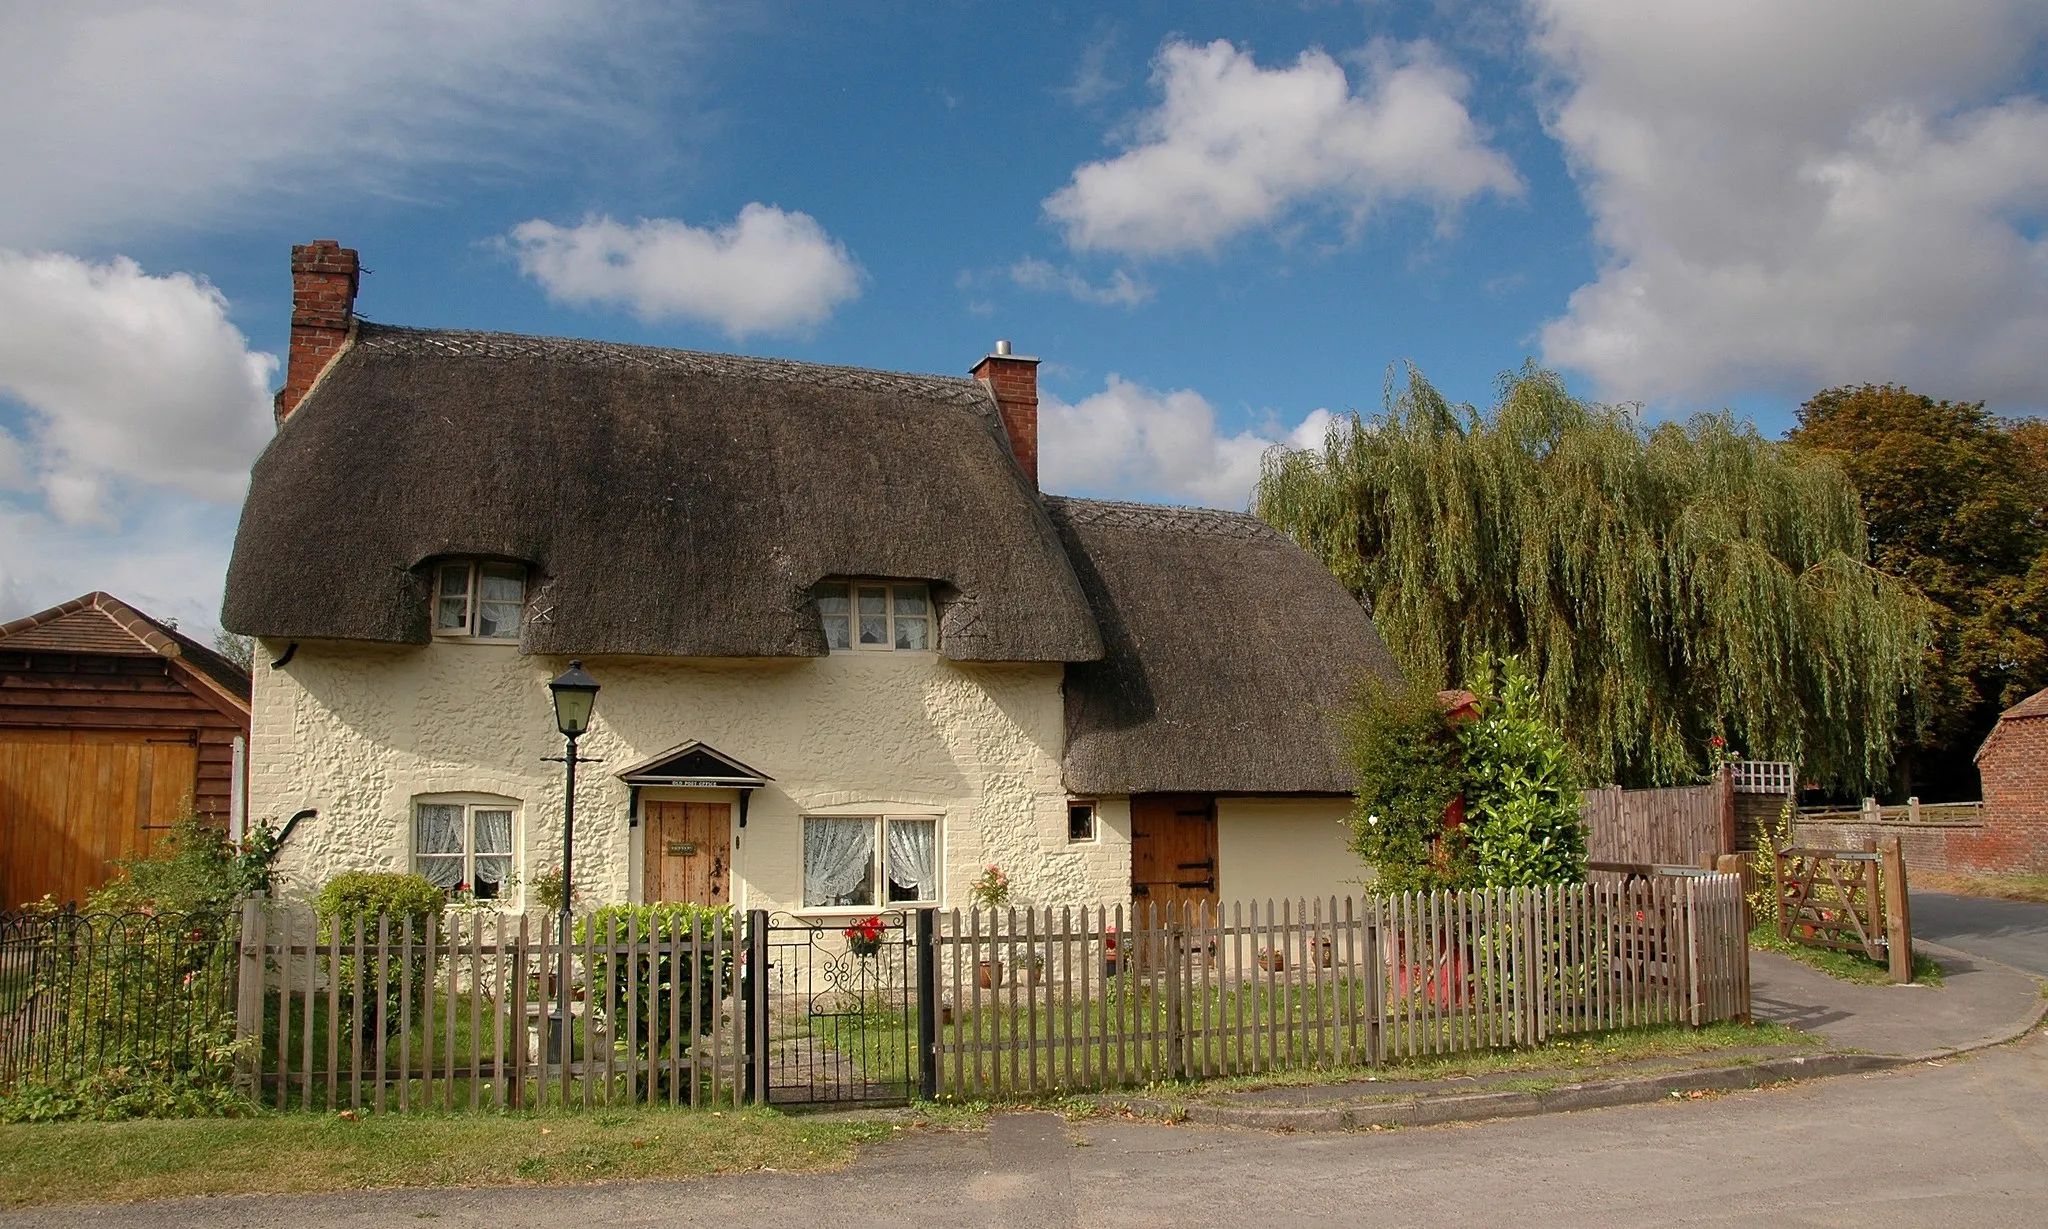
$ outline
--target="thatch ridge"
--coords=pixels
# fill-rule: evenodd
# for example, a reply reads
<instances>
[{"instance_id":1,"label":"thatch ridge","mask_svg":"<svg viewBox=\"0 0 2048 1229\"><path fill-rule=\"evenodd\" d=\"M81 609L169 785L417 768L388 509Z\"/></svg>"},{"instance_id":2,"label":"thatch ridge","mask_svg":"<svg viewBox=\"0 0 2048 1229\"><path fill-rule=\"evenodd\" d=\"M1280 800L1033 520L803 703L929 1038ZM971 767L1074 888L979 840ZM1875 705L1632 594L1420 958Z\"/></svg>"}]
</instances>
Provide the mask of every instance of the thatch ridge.
<instances>
[{"instance_id":1,"label":"thatch ridge","mask_svg":"<svg viewBox=\"0 0 2048 1229\"><path fill-rule=\"evenodd\" d=\"M960 660L1079 661L1100 655L1099 635L1058 537L1009 449L991 397L977 381L567 339L359 324L352 344L286 422L256 465L228 577L224 624L258 636L424 643L430 639L428 561L449 555L523 560L533 571L521 643L526 652L695 656L816 656L826 651L810 591L826 576L875 576L933 581L941 606L941 653Z\"/></svg>"},{"instance_id":2,"label":"thatch ridge","mask_svg":"<svg viewBox=\"0 0 2048 1229\"><path fill-rule=\"evenodd\" d=\"M1256 516L1214 510L1051 497L1045 502L1074 562L1104 635L1104 659L1066 668L1067 786L1079 794L1118 794L1161 791L1252 793L1344 793L1352 788L1331 717L1366 673L1398 679L1397 668L1365 611L1322 565Z\"/></svg>"}]
</instances>

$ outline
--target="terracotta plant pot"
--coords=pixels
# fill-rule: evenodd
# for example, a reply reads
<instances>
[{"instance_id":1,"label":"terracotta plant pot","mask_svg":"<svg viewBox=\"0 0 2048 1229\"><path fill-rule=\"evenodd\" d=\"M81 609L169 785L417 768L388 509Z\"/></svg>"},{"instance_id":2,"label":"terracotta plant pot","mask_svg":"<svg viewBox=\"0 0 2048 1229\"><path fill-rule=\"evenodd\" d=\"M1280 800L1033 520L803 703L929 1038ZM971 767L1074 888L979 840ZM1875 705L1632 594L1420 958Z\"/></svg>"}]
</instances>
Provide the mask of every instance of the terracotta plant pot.
<instances>
[{"instance_id":1,"label":"terracotta plant pot","mask_svg":"<svg viewBox=\"0 0 2048 1229\"><path fill-rule=\"evenodd\" d=\"M978 962L978 982L981 988L992 989L1002 984L1005 969L1001 961L985 960Z\"/></svg>"},{"instance_id":2,"label":"terracotta plant pot","mask_svg":"<svg viewBox=\"0 0 2048 1229\"><path fill-rule=\"evenodd\" d=\"M1286 970L1286 958L1283 952L1275 949L1267 948L1260 951L1258 958L1258 963L1260 970L1268 972L1281 972Z\"/></svg>"}]
</instances>

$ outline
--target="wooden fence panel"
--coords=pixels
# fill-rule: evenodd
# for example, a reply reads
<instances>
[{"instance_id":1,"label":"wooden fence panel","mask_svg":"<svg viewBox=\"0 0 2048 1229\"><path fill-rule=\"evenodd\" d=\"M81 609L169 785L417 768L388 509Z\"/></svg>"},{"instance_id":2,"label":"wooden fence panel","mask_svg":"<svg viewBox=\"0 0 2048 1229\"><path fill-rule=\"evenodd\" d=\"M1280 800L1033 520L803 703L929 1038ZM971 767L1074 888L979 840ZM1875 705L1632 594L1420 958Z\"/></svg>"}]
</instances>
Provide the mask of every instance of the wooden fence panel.
<instances>
[{"instance_id":1,"label":"wooden fence panel","mask_svg":"<svg viewBox=\"0 0 2048 1229\"><path fill-rule=\"evenodd\" d=\"M1078 928L1061 910L953 911L935 925L933 961L943 1010L934 1037L942 1095L992 1097L1304 1067L1364 1065L1545 1041L1570 1034L1662 1023L1702 1024L1749 1015L1748 961L1740 876L1703 873L1693 877L1606 878L1584 885L1337 899L1141 907L1129 916L1082 909Z\"/></svg>"}]
</instances>

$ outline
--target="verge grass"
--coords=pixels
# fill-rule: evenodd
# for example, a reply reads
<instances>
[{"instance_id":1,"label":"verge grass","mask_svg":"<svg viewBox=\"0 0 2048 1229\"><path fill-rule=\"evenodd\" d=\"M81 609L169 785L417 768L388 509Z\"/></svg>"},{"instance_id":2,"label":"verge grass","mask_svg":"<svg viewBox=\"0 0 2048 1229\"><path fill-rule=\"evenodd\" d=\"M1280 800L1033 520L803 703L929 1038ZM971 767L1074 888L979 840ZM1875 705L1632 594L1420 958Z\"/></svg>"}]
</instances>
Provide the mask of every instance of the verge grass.
<instances>
[{"instance_id":1,"label":"verge grass","mask_svg":"<svg viewBox=\"0 0 2048 1229\"><path fill-rule=\"evenodd\" d=\"M858 1144L886 1137L902 1127L875 1120L820 1121L759 1109L717 1112L659 1109L631 1109L570 1114L360 1116L276 1114L247 1119L173 1120L0 1126L0 1206L11 1207L253 1193L308 1193L404 1187L587 1183L598 1180L681 1178L736 1171L830 1169L849 1162Z\"/></svg>"},{"instance_id":2,"label":"verge grass","mask_svg":"<svg viewBox=\"0 0 2048 1229\"><path fill-rule=\"evenodd\" d=\"M2048 903L2048 875L2018 875L1946 873L1914 870L1911 877L1911 887L1927 891L2037 903Z\"/></svg>"},{"instance_id":3,"label":"verge grass","mask_svg":"<svg viewBox=\"0 0 2048 1229\"><path fill-rule=\"evenodd\" d=\"M1766 923L1753 928L1750 934L1751 948L1779 953L1840 980L1858 984L1887 984L1891 981L1888 965L1873 961L1858 953L1811 946L1780 937L1774 925ZM1937 961L1922 953L1915 952L1913 962L1914 981L1931 986L1944 985L1944 971Z\"/></svg>"},{"instance_id":4,"label":"verge grass","mask_svg":"<svg viewBox=\"0 0 2048 1229\"><path fill-rule=\"evenodd\" d=\"M1502 1075L1574 1078L1605 1068L1709 1056L1721 1051L1813 1046L1819 1039L1778 1023L1722 1021L1698 1028L1670 1025L1561 1037L1537 1047L1480 1051L1437 1057L1396 1060L1376 1068L1358 1067L1289 1070L1192 1082L1155 1085L1153 1089L1195 1096L1272 1087L1463 1080ZM1730 1062L1748 1062L1746 1056L1732 1056Z\"/></svg>"}]
</instances>

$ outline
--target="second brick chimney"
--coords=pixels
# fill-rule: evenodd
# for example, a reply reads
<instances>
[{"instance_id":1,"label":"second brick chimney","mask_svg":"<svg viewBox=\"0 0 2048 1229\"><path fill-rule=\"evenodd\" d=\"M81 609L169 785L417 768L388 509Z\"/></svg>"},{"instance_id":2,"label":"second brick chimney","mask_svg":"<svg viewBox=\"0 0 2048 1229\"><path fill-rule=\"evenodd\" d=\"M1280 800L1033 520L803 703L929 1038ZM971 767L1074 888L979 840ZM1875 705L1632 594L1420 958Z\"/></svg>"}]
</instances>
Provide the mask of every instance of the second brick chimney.
<instances>
[{"instance_id":1,"label":"second brick chimney","mask_svg":"<svg viewBox=\"0 0 2048 1229\"><path fill-rule=\"evenodd\" d=\"M284 384L275 397L275 416L280 424L293 413L348 342L360 272L357 252L329 239L292 247L293 308L290 339Z\"/></svg>"},{"instance_id":2,"label":"second brick chimney","mask_svg":"<svg viewBox=\"0 0 2048 1229\"><path fill-rule=\"evenodd\" d=\"M1037 358L1010 354L1010 342L998 340L994 351L978 362L971 372L972 376L989 388L995 400L1013 453L1034 488L1038 487L1038 400L1036 378Z\"/></svg>"}]
</instances>

